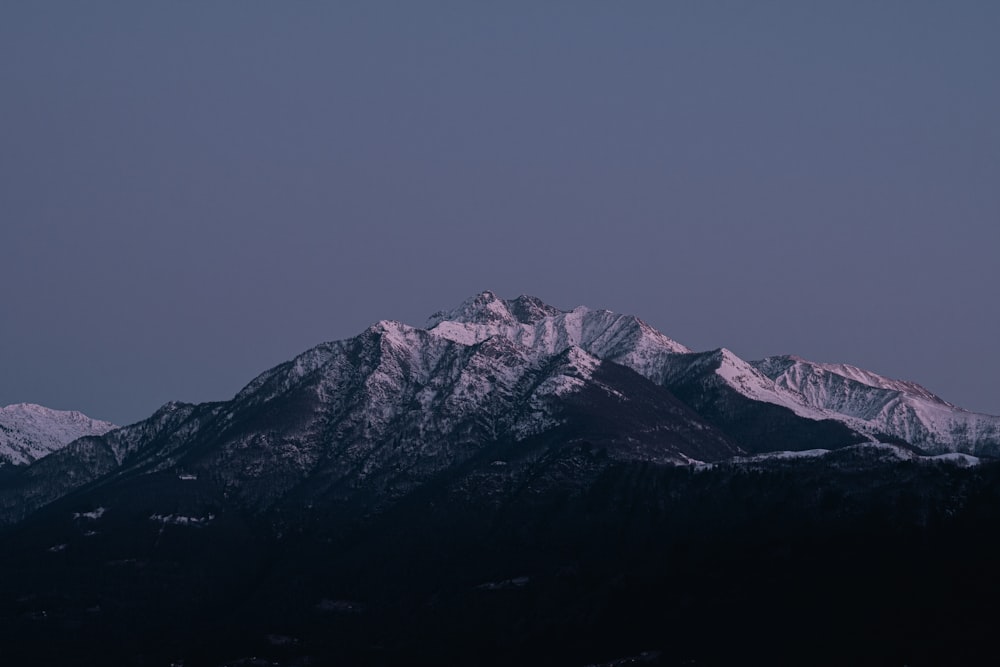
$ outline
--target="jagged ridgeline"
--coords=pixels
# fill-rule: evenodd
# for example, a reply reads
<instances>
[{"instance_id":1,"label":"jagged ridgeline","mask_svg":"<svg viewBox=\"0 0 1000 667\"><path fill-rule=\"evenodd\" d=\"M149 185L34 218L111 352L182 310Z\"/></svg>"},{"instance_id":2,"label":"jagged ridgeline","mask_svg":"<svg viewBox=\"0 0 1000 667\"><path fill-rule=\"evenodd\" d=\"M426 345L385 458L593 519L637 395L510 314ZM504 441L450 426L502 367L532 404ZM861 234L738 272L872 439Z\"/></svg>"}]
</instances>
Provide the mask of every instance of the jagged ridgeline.
<instances>
[{"instance_id":1,"label":"jagged ridgeline","mask_svg":"<svg viewBox=\"0 0 1000 667\"><path fill-rule=\"evenodd\" d=\"M989 459L1000 446L1000 418L963 411L918 386L845 365L819 364L788 356L748 363L726 349L695 353L635 317L581 307L565 312L526 295L508 301L486 291L416 327L382 320L351 339L322 344L258 376L229 401L196 405L170 402L146 420L119 428L99 426L36 460L13 460L0 476L0 566L10 575L0 587L0 643L35 664L89 664L99 656L116 664L253 664L251 657L279 664L590 664L625 659L662 664L731 662L739 645L714 642L716 632L740 639L757 658L810 663L858 663L870 638L882 658L917 663L936 649L922 629L930 622L945 634L939 645L958 651L958 633L981 626L970 601L997 590L987 573L973 595L963 581L948 589L939 573L986 564L994 555L996 469ZM927 598L917 602L906 592L919 572L929 577ZM783 645L765 642L777 626L795 630ZM880 621L888 624L881 643L865 634ZM978 644L966 641L962 650L977 656Z\"/></svg>"}]
</instances>

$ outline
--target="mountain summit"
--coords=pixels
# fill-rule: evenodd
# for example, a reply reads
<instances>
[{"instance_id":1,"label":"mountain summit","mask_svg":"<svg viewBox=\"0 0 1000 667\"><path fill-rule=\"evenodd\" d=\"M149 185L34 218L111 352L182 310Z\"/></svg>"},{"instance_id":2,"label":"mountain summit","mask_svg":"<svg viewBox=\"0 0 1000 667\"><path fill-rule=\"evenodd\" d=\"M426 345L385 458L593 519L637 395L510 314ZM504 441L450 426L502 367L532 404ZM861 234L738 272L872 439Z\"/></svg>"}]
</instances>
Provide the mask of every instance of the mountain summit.
<instances>
[{"instance_id":1,"label":"mountain summit","mask_svg":"<svg viewBox=\"0 0 1000 667\"><path fill-rule=\"evenodd\" d=\"M560 315L561 311L546 304L536 297L522 295L513 300L505 300L498 297L492 292L486 291L466 300L457 308L447 311L439 311L430 317L425 328L429 329L443 321L449 321L482 324L505 324L512 325L517 323L531 325L547 317Z\"/></svg>"}]
</instances>

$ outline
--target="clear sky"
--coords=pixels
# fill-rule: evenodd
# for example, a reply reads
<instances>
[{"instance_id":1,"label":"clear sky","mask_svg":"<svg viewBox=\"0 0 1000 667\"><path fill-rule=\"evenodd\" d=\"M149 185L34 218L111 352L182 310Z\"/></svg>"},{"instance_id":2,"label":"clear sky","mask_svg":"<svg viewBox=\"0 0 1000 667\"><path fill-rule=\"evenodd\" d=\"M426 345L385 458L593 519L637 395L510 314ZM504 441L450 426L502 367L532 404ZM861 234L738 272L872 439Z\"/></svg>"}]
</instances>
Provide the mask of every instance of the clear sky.
<instances>
[{"instance_id":1,"label":"clear sky","mask_svg":"<svg viewBox=\"0 0 1000 667\"><path fill-rule=\"evenodd\" d=\"M747 360L780 353L854 364L920 383L965 408L1000 414L1000 261L1000 3L994 2L249 2L7 2L0 9L0 403L28 401L125 423L142 419L166 401L226 400L258 373L322 341L354 336L379 318L415 323L486 288L508 297L531 293L562 309L584 304L637 315L695 350L726 346Z\"/></svg>"}]
</instances>

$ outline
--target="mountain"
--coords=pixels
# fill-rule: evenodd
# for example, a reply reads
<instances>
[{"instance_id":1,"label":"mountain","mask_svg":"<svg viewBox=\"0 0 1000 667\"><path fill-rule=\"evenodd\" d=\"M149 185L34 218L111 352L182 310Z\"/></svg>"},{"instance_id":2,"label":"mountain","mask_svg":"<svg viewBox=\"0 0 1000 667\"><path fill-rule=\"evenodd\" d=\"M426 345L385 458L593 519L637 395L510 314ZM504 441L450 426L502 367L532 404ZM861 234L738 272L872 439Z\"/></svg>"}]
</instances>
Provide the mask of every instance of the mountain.
<instances>
[{"instance_id":1,"label":"mountain","mask_svg":"<svg viewBox=\"0 0 1000 667\"><path fill-rule=\"evenodd\" d=\"M0 487L0 647L18 664L91 665L521 664L555 665L806 664L979 664L993 654L991 605L1000 591L1000 465L987 456L998 443L986 425L962 440L928 406L955 420L968 414L918 387L846 367L813 364L789 357L746 362L727 349L694 352L633 317L583 307L563 312L527 295L508 301L486 291L417 327L381 320L351 339L324 343L259 375L229 401L200 404L168 403L146 420L75 441L28 466L11 466ZM916 439L912 422L878 418L891 402L912 408L926 435L952 434L952 440Z\"/></svg>"},{"instance_id":2,"label":"mountain","mask_svg":"<svg viewBox=\"0 0 1000 667\"><path fill-rule=\"evenodd\" d=\"M928 454L960 452L980 457L1000 450L1000 419L962 411L915 384L890 380L852 367L814 364L787 356L748 363L727 349L696 353L635 317L581 307L563 312L527 295L508 301L484 291L451 310L435 313L422 329L391 321L378 322L354 338L320 345L256 377L230 401L200 405L168 404L149 419L100 435L85 437L10 479L0 493L0 522L12 522L79 487L109 475L120 477L143 471L184 470L214 478L249 507L269 507L289 496L310 502L316 498L370 498L375 506L387 506L435 477L488 456L503 461L512 450L538 456L554 443L588 442L615 460L681 465L777 451L832 449L885 440Z\"/></svg>"},{"instance_id":3,"label":"mountain","mask_svg":"<svg viewBox=\"0 0 1000 667\"><path fill-rule=\"evenodd\" d=\"M59 411L33 404L21 403L0 408L0 466L29 464L61 448L80 437L103 434L115 428L113 423L93 419L77 411Z\"/></svg>"},{"instance_id":4,"label":"mountain","mask_svg":"<svg viewBox=\"0 0 1000 667\"><path fill-rule=\"evenodd\" d=\"M931 453L957 452L994 456L1000 455L1000 417L972 413L950 404L916 383L891 379L847 364L823 364L811 362L794 356L777 356L755 362L754 367L774 382L776 388L825 416L836 419L876 439L893 438Z\"/></svg>"}]
</instances>

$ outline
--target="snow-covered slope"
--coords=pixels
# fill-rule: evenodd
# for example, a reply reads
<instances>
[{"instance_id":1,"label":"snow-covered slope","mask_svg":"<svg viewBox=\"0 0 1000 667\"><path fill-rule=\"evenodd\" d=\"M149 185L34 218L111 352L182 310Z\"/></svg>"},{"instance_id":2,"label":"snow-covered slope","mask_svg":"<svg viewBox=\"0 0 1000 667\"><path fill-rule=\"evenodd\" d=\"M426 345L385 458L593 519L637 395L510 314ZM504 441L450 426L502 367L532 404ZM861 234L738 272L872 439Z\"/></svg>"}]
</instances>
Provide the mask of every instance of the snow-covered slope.
<instances>
[{"instance_id":1,"label":"snow-covered slope","mask_svg":"<svg viewBox=\"0 0 1000 667\"><path fill-rule=\"evenodd\" d=\"M77 411L59 411L33 404L22 403L0 408L0 465L9 464L19 465L28 464L61 448L80 437L91 435L101 435L115 428L115 424L93 419Z\"/></svg>"},{"instance_id":2,"label":"snow-covered slope","mask_svg":"<svg viewBox=\"0 0 1000 667\"><path fill-rule=\"evenodd\" d=\"M814 363L794 356L777 356L755 362L754 366L773 381L776 387L810 406L876 438L890 436L933 453L960 452L995 455L1000 452L1000 417L973 413L950 404L916 383L891 379L850 365Z\"/></svg>"},{"instance_id":3,"label":"snow-covered slope","mask_svg":"<svg viewBox=\"0 0 1000 667\"><path fill-rule=\"evenodd\" d=\"M513 343L526 355L534 359L576 346L600 359L621 364L668 388L685 387L689 394L695 385L706 395L725 388L749 400L785 408L797 417L815 421L835 420L873 442L887 438L900 440L933 453L960 451L975 454L1000 454L1000 417L971 413L944 401L916 383L893 380L847 364L818 364L792 357L776 357L749 363L726 348L698 354L647 325L640 318L581 307L562 312L529 295L506 301L487 291L467 300L456 309L435 314L426 325L431 334L468 345L492 337L502 337Z\"/></svg>"},{"instance_id":4,"label":"snow-covered slope","mask_svg":"<svg viewBox=\"0 0 1000 667\"><path fill-rule=\"evenodd\" d=\"M749 399L786 408L798 416L814 420L829 419L829 414L810 405L801 397L785 390L751 364L724 347L710 352L677 355L667 360L662 376L662 382L669 386L677 386L698 380L706 391L724 386Z\"/></svg>"},{"instance_id":5,"label":"snow-covered slope","mask_svg":"<svg viewBox=\"0 0 1000 667\"><path fill-rule=\"evenodd\" d=\"M601 359L621 364L660 384L672 385L680 378L708 372L714 374L720 384L726 385L748 398L785 407L800 416L812 419L826 419L828 415L812 406L795 393L785 391L752 365L725 348L707 354L697 354L653 328L639 318L581 306L569 311L560 311L530 296L521 296L513 300L503 300L488 290L468 300L454 310L439 312L430 318L426 326L431 334L465 344L474 343L496 335L509 340L535 359L576 346Z\"/></svg>"}]
</instances>

